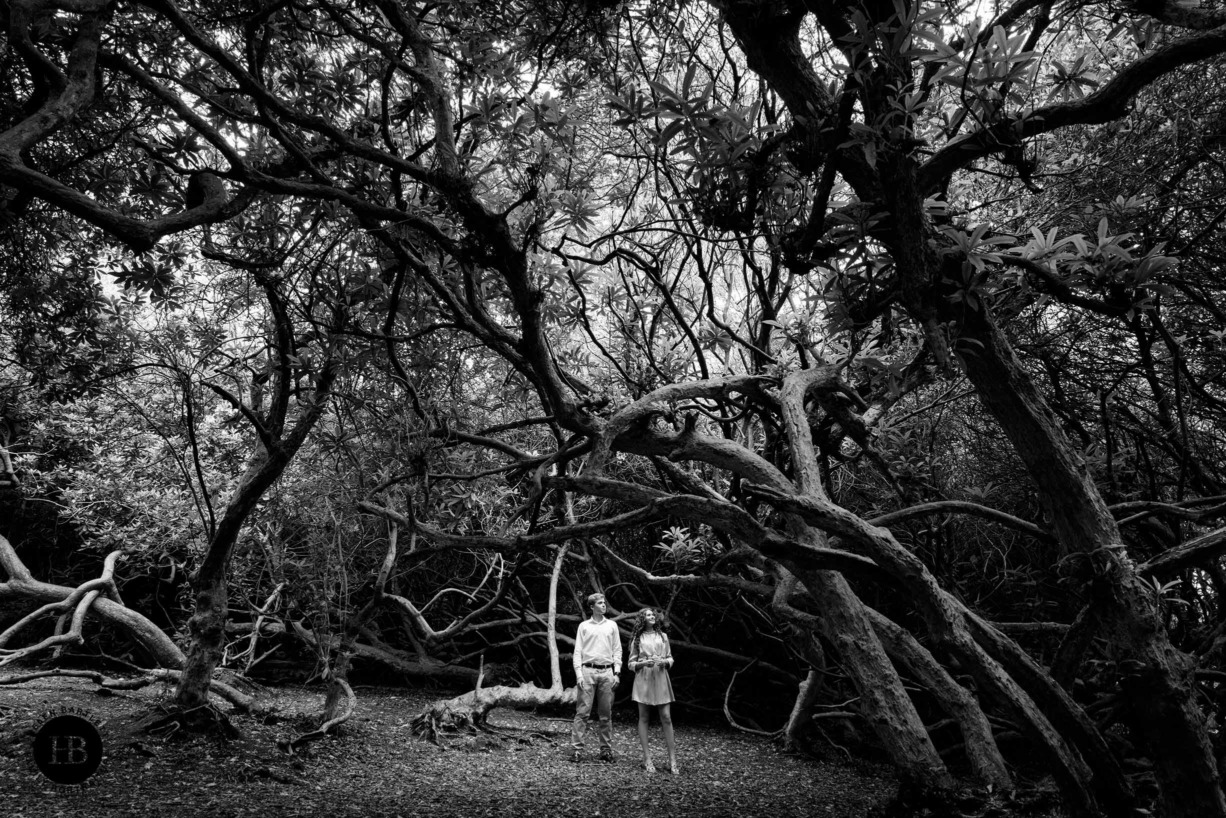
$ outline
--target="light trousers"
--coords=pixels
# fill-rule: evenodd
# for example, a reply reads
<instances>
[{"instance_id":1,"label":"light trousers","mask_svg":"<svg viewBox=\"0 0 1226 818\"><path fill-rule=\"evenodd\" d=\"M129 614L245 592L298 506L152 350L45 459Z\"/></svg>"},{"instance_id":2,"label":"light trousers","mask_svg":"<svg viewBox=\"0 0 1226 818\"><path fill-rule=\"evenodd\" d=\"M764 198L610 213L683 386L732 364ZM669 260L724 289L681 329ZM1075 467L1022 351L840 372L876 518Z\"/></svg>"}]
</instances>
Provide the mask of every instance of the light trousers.
<instances>
[{"instance_id":1,"label":"light trousers","mask_svg":"<svg viewBox=\"0 0 1226 818\"><path fill-rule=\"evenodd\" d=\"M582 682L578 687L575 717L572 728L572 747L577 750L583 746L588 727L588 721L595 705L597 720L597 732L601 750L611 749L612 741L611 710L614 693L618 680L612 669L599 669L585 667L581 668Z\"/></svg>"}]
</instances>

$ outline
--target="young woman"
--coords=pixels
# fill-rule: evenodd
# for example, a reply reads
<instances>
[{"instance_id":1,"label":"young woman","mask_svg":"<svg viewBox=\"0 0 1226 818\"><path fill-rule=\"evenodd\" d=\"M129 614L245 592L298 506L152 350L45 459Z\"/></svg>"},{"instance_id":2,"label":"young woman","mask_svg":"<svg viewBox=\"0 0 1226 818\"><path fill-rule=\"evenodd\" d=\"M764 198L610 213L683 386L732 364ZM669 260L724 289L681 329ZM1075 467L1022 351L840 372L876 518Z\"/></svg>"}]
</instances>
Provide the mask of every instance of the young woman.
<instances>
[{"instance_id":1,"label":"young woman","mask_svg":"<svg viewBox=\"0 0 1226 818\"><path fill-rule=\"evenodd\" d=\"M674 734L670 709L674 697L668 670L673 665L670 643L665 631L667 627L663 614L645 607L637 616L630 641L629 670L636 673L632 691L632 699L637 702L639 711L638 732L644 760L643 768L649 772L656 771L648 749L648 729L650 709L655 706L658 710L669 758L669 771L675 775L679 773L676 758Z\"/></svg>"}]
</instances>

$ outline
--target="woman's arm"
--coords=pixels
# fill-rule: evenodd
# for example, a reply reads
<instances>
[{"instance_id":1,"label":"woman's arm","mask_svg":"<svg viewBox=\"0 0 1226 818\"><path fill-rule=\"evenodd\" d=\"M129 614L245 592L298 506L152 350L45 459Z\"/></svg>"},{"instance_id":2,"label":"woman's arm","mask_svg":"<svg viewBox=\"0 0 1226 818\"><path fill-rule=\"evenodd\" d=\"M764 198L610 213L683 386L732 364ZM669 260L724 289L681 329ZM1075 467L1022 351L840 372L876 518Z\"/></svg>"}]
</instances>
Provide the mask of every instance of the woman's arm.
<instances>
[{"instance_id":1,"label":"woman's arm","mask_svg":"<svg viewBox=\"0 0 1226 818\"><path fill-rule=\"evenodd\" d=\"M632 672L636 672L638 668L638 663L642 661L641 640L637 642L632 641L630 649L630 655L627 662L628 669Z\"/></svg>"}]
</instances>

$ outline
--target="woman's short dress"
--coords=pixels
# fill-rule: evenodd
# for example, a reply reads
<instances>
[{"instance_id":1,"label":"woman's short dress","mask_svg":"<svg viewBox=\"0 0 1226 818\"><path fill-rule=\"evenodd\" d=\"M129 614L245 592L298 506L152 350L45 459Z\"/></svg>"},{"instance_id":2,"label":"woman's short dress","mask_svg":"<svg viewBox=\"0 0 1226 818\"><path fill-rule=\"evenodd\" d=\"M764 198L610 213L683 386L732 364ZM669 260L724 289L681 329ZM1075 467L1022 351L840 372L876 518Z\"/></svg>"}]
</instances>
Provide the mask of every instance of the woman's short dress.
<instances>
[{"instance_id":1,"label":"woman's short dress","mask_svg":"<svg viewBox=\"0 0 1226 818\"><path fill-rule=\"evenodd\" d=\"M674 696L667 665L663 661L672 659L668 638L656 632L647 632L640 635L637 649L630 657L630 663L638 662L654 658L662 661L658 664L641 667L636 672L631 697L633 701L649 705L660 705L674 702Z\"/></svg>"}]
</instances>

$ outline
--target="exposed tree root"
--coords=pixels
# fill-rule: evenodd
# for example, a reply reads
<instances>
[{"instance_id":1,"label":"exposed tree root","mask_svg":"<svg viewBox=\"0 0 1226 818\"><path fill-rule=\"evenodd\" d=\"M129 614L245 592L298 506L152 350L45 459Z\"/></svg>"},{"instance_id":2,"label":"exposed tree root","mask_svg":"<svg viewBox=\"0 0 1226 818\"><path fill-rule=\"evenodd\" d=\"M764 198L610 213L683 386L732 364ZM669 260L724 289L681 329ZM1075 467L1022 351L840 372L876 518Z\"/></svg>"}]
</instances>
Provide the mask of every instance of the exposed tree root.
<instances>
[{"instance_id":1,"label":"exposed tree root","mask_svg":"<svg viewBox=\"0 0 1226 818\"><path fill-rule=\"evenodd\" d=\"M316 729L300 735L292 739L282 739L277 742L277 746L284 752L291 755L295 754L300 748L327 735L349 720L356 708L356 697L349 683L343 679L339 679L335 682L342 688L345 698L345 705L341 712L335 716L326 720Z\"/></svg>"},{"instance_id":2,"label":"exposed tree root","mask_svg":"<svg viewBox=\"0 0 1226 818\"><path fill-rule=\"evenodd\" d=\"M159 716L155 715L142 721L141 728L144 732L166 739L181 732L185 734L200 733L215 733L231 739L238 738L241 734L224 712L214 705L210 703L205 705L186 709L174 708L157 708L163 715Z\"/></svg>"}]
</instances>

